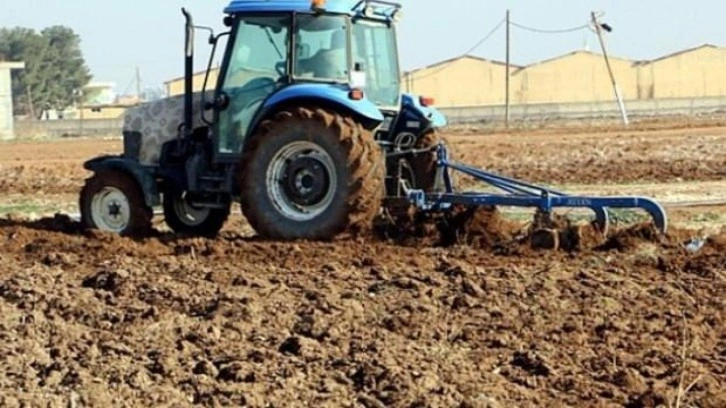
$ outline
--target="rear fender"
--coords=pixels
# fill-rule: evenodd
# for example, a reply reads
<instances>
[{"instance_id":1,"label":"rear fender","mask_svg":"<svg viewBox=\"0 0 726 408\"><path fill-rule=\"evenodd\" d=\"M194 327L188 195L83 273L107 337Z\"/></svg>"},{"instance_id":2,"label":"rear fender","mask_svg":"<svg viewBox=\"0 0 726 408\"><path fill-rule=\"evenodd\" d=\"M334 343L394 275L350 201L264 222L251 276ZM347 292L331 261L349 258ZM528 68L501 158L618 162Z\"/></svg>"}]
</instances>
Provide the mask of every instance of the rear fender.
<instances>
[{"instance_id":1,"label":"rear fender","mask_svg":"<svg viewBox=\"0 0 726 408\"><path fill-rule=\"evenodd\" d=\"M279 111L292 106L319 106L340 113L351 115L367 129L372 130L376 128L383 122L384 118L379 108L368 99L354 100L349 97L349 90L344 87L327 84L298 84L284 88L267 99L256 116L253 124L250 128L250 132L254 132L262 121Z\"/></svg>"},{"instance_id":2,"label":"rear fender","mask_svg":"<svg viewBox=\"0 0 726 408\"><path fill-rule=\"evenodd\" d=\"M134 178L143 192L146 203L150 208L161 204L157 184L154 178L154 172L153 168L141 165L137 161L121 156L101 156L85 162L83 166L86 169L97 173L105 171L119 171L127 174Z\"/></svg>"},{"instance_id":3,"label":"rear fender","mask_svg":"<svg viewBox=\"0 0 726 408\"><path fill-rule=\"evenodd\" d=\"M446 117L439 111L432 107L423 106L420 102L420 98L411 94L403 94L401 101L401 110L393 134L397 134L403 132L409 132L420 135L432 129L437 129L442 128L447 125Z\"/></svg>"}]
</instances>

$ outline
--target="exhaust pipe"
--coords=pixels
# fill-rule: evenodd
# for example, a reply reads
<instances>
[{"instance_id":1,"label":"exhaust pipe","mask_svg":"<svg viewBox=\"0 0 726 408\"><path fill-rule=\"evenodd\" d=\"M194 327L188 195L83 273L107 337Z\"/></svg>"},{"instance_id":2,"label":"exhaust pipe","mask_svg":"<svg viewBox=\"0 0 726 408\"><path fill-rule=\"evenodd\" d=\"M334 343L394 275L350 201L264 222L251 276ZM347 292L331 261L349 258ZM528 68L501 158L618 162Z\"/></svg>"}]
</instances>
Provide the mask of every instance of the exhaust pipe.
<instances>
[{"instance_id":1,"label":"exhaust pipe","mask_svg":"<svg viewBox=\"0 0 726 408\"><path fill-rule=\"evenodd\" d=\"M193 124L193 111L192 107L193 101L193 73L194 43L194 28L191 14L184 8L181 9L186 21L185 30L185 58L184 81L185 92L184 95L184 116L183 131L186 140L191 136Z\"/></svg>"}]
</instances>

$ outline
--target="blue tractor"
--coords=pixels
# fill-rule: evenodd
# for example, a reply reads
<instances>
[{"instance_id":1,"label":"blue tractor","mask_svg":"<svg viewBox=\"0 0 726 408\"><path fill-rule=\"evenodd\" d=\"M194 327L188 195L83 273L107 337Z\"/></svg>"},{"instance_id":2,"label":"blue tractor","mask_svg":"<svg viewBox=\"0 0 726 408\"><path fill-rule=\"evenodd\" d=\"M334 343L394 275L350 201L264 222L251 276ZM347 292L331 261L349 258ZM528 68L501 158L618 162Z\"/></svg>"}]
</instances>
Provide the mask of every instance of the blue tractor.
<instances>
[{"instance_id":1,"label":"blue tractor","mask_svg":"<svg viewBox=\"0 0 726 408\"><path fill-rule=\"evenodd\" d=\"M423 99L401 93L395 25L402 6L384 1L236 0L226 7L224 22L229 31L209 37L214 50L221 37L228 37L215 91L193 93L193 42L196 28L186 10L185 89L183 96L146 105L127 113L124 131L124 155L97 157L84 165L95 174L87 180L80 197L81 218L87 227L132 235L148 233L154 206L162 205L166 224L177 233L214 236L227 220L232 202L239 202L246 218L261 236L278 239L327 239L345 232L366 228L379 213L384 197L403 196L397 173L413 180L417 172L432 171L436 158L431 148L424 154L409 153L386 158L386 152L410 150L426 136L431 141L437 127L445 124L444 118ZM431 190L433 178L426 173L410 186Z\"/></svg>"},{"instance_id":2,"label":"blue tractor","mask_svg":"<svg viewBox=\"0 0 726 408\"><path fill-rule=\"evenodd\" d=\"M379 214L414 207L423 212L446 211L456 205L510 205L535 207L546 216L556 205L592 208L601 227L607 228L607 207L642 207L652 215L661 230L666 230L665 214L657 204L645 198L609 198L575 197L512 180L450 161L445 144L440 142L437 130L447 122L426 98L402 93L395 26L401 14L400 4L378 0L233 0L225 10L224 24L229 30L209 37L212 50L202 92L194 92L193 46L196 27L186 9L184 94L137 107L126 115L124 129L124 153L120 155L96 157L83 166L93 172L80 193L81 218L85 226L132 236L150 232L154 206L162 206L166 224L177 234L215 236L226 223L232 204L238 201L247 220L260 236L272 239L327 239L368 229ZM505 190L506 195L456 192L451 179L451 170L459 171ZM214 90L206 90L215 50L224 36L227 44Z\"/></svg>"}]
</instances>

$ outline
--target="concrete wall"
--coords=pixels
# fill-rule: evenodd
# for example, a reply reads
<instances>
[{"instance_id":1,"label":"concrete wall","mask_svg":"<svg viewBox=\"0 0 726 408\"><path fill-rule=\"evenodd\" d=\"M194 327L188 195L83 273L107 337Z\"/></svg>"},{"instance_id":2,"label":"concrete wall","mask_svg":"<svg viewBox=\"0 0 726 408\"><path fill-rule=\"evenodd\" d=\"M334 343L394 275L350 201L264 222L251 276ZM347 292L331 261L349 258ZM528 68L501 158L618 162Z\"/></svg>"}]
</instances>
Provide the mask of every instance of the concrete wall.
<instances>
[{"instance_id":1,"label":"concrete wall","mask_svg":"<svg viewBox=\"0 0 726 408\"><path fill-rule=\"evenodd\" d=\"M13 109L12 98L11 69L24 69L24 63L4 62L0 62L0 140L13 139L14 137L14 132Z\"/></svg>"},{"instance_id":2,"label":"concrete wall","mask_svg":"<svg viewBox=\"0 0 726 408\"><path fill-rule=\"evenodd\" d=\"M98 106L85 106L77 112L78 117L82 116L84 120L97 119L115 119L122 118L127 109L131 108L131 106L117 105L100 105Z\"/></svg>"},{"instance_id":3,"label":"concrete wall","mask_svg":"<svg viewBox=\"0 0 726 408\"><path fill-rule=\"evenodd\" d=\"M124 120L121 117L116 119L92 119L86 120L70 119L46 121L20 121L16 122L15 133L18 139L37 139L71 137L121 137Z\"/></svg>"},{"instance_id":4,"label":"concrete wall","mask_svg":"<svg viewBox=\"0 0 726 408\"><path fill-rule=\"evenodd\" d=\"M620 113L616 102L597 102L563 103L518 104L510 106L510 117L512 122L544 122L568 119L585 121L589 120L610 119L620 120ZM687 116L692 117L711 114L726 114L726 96L701 98L679 98L640 100L626 102L626 111L631 118L640 117L646 117ZM477 123L504 123L505 109L503 105L491 105L489 106L447 107L438 108L447 118L449 123L455 125Z\"/></svg>"}]
</instances>

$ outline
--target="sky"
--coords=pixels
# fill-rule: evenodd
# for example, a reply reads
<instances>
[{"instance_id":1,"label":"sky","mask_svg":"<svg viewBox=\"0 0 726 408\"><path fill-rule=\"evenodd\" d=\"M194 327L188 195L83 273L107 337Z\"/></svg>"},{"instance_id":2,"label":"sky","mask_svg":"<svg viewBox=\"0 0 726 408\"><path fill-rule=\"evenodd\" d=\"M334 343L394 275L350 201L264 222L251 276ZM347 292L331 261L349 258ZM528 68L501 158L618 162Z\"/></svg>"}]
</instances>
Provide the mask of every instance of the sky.
<instances>
[{"instance_id":1,"label":"sky","mask_svg":"<svg viewBox=\"0 0 726 408\"><path fill-rule=\"evenodd\" d=\"M511 20L518 25L543 30L560 30L587 24L592 10L601 13L601 20L612 26L613 31L606 34L607 51L614 56L636 60L651 59L707 43L726 47L726 26L722 23L726 12L726 0L399 0L403 7L403 18L399 25L398 36L402 69L407 71L459 56L467 52L504 19L507 8L511 13ZM81 36L83 53L96 81L115 83L117 93L135 93L135 70L139 68L143 86L161 86L164 81L183 75L183 18L180 10L183 6L193 13L196 24L210 26L221 32L222 11L229 0L98 0L0 0L0 27L19 26L38 29L57 24L69 26ZM560 34L530 32L513 25L511 33L511 58L513 63L525 65L580 49L600 50L596 35L588 29ZM470 54L490 59L505 60L505 29L501 27ZM197 41L196 71L205 68L210 49L201 32Z\"/></svg>"}]
</instances>

